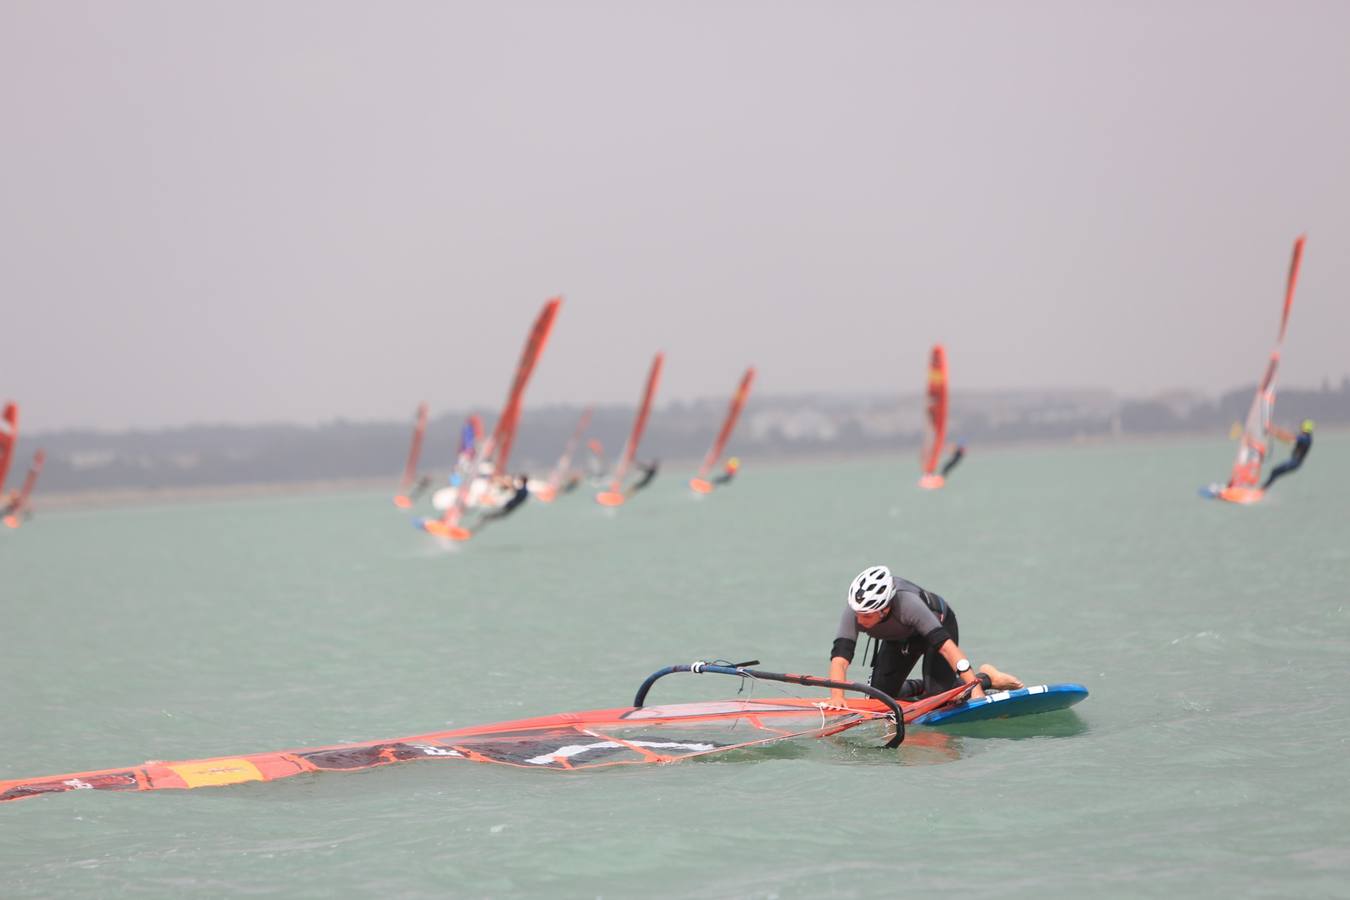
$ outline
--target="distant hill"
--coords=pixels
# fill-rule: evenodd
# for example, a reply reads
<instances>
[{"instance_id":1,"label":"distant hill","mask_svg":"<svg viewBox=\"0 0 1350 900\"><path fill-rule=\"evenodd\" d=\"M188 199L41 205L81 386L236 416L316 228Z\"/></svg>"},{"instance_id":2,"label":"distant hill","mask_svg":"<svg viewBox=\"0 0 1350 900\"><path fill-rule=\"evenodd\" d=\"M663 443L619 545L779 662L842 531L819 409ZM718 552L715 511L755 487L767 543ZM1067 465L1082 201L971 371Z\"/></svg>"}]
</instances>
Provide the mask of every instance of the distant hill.
<instances>
[{"instance_id":1,"label":"distant hill","mask_svg":"<svg viewBox=\"0 0 1350 900\"><path fill-rule=\"evenodd\" d=\"M17 470L37 446L45 447L49 457L39 490L52 493L120 489L145 490L387 477L392 488L402 470L411 430L411 409L407 422L333 422L321 425L193 426L161 430L112 433L68 430L21 436ZM983 444L1199 432L1226 434L1231 423L1244 418L1255 386L1233 389L1216 400L1185 392L1125 400L1107 391L974 391L953 393L950 438ZM909 451L921 441L923 408L921 396L756 396L751 397L730 451L760 459ZM696 460L707 450L726 407L726 398L657 406L639 454L645 458ZM513 456L513 469L542 473L553 465L581 413L581 407L526 408ZM1334 389L1280 391L1280 420L1291 426L1307 416L1331 425L1350 425L1350 376ZM470 411L460 410L438 414L429 425L423 458L427 471L446 472L454 455L459 427ZM600 439L611 459L621 449L634 412L631 407L597 407L589 436Z\"/></svg>"}]
</instances>

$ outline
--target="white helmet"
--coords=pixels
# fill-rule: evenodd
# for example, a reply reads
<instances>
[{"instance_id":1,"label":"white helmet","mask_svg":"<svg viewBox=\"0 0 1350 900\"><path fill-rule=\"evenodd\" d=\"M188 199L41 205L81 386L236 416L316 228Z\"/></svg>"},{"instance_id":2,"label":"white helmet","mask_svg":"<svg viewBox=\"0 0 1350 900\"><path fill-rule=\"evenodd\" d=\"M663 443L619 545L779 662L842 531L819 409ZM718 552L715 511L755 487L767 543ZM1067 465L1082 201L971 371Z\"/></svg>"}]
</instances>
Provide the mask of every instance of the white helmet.
<instances>
[{"instance_id":1,"label":"white helmet","mask_svg":"<svg viewBox=\"0 0 1350 900\"><path fill-rule=\"evenodd\" d=\"M874 613L884 609L890 604L895 585L891 571L885 566L874 566L866 569L857 576L850 585L847 599L850 606L856 613Z\"/></svg>"}]
</instances>

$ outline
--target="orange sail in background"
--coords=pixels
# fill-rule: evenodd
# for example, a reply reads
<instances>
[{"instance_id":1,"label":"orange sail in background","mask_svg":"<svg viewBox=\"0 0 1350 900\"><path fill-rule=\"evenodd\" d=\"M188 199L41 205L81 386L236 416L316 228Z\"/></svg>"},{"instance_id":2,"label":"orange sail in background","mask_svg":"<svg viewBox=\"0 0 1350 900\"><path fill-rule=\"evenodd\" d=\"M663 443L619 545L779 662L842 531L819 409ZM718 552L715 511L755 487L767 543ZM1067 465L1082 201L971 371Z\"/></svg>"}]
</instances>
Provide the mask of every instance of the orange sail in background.
<instances>
[{"instance_id":1,"label":"orange sail in background","mask_svg":"<svg viewBox=\"0 0 1350 900\"><path fill-rule=\"evenodd\" d=\"M593 409L588 407L584 411L565 447L564 451L548 478L535 495L544 502L553 502L562 487L570 472L573 458L583 436L593 416Z\"/></svg>"},{"instance_id":2,"label":"orange sail in background","mask_svg":"<svg viewBox=\"0 0 1350 900\"><path fill-rule=\"evenodd\" d=\"M691 488L698 493L709 493L714 487L707 479L721 457L738 421L749 394L756 373L753 366L746 370L732 399L720 430L712 446L703 461L696 477L690 481Z\"/></svg>"},{"instance_id":3,"label":"orange sail in background","mask_svg":"<svg viewBox=\"0 0 1350 900\"><path fill-rule=\"evenodd\" d=\"M35 453L31 464L22 486L12 503L3 519L4 524L11 528L18 528L22 521L24 515L28 509L29 501L37 480L41 473L45 463L45 451L39 448Z\"/></svg>"},{"instance_id":4,"label":"orange sail in background","mask_svg":"<svg viewBox=\"0 0 1350 900\"><path fill-rule=\"evenodd\" d=\"M421 403L418 408L411 446L400 486L399 494L394 497L394 504L405 509L411 507L412 501L408 495L410 489L416 477L427 421L428 409L426 403Z\"/></svg>"},{"instance_id":5,"label":"orange sail in background","mask_svg":"<svg viewBox=\"0 0 1350 900\"><path fill-rule=\"evenodd\" d=\"M434 535L460 541L469 539L473 533L457 525L477 473L475 463L490 462L492 471L498 474L505 474L511 447L519 421L521 406L525 390L551 333L562 299L558 297L547 302L534 322L518 364L506 402L492 434L477 455L469 460L469 467L464 473L454 501L439 519L419 519L414 523L420 528Z\"/></svg>"},{"instance_id":6,"label":"orange sail in background","mask_svg":"<svg viewBox=\"0 0 1350 900\"><path fill-rule=\"evenodd\" d=\"M1296 240L1288 273L1280 327L1275 347L1272 351L1248 412L1228 484L1217 489L1212 486L1206 495L1238 503L1251 503L1259 501L1265 493L1260 489L1261 467L1271 448L1271 423L1276 394L1276 381L1281 353L1300 270L1306 235L1301 235Z\"/></svg>"},{"instance_id":7,"label":"orange sail in background","mask_svg":"<svg viewBox=\"0 0 1350 900\"><path fill-rule=\"evenodd\" d=\"M634 459L648 419L653 398L658 387L664 360L664 353L658 352L655 356L648 376L641 404L633 425L623 454L613 476L610 490L599 493L595 499L604 506L621 506L626 499L623 490L623 481Z\"/></svg>"},{"instance_id":8,"label":"orange sail in background","mask_svg":"<svg viewBox=\"0 0 1350 900\"><path fill-rule=\"evenodd\" d=\"M8 402L0 415L0 492L3 490L8 471L12 462L14 450L18 435L18 407L16 403Z\"/></svg>"},{"instance_id":9,"label":"orange sail in background","mask_svg":"<svg viewBox=\"0 0 1350 900\"><path fill-rule=\"evenodd\" d=\"M501 474L506 473L517 427L524 393L540 356L550 336L562 300L559 296L548 301L536 319L521 355L505 406L493 432L494 471Z\"/></svg>"},{"instance_id":10,"label":"orange sail in background","mask_svg":"<svg viewBox=\"0 0 1350 900\"><path fill-rule=\"evenodd\" d=\"M921 487L933 489L942 487L945 481L937 472L946 440L948 409L948 367L945 349L942 344L936 344L931 351L927 380L926 432L921 455L923 474L919 483Z\"/></svg>"}]
</instances>

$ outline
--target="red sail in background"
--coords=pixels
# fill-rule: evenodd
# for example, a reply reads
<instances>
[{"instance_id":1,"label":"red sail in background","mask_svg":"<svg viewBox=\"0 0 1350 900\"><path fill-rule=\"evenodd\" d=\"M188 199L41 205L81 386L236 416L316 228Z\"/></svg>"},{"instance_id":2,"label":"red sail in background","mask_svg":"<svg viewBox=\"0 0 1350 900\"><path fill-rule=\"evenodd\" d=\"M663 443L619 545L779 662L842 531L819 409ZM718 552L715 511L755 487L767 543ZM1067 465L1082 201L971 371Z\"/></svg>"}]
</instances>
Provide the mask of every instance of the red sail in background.
<instances>
[{"instance_id":1,"label":"red sail in background","mask_svg":"<svg viewBox=\"0 0 1350 900\"><path fill-rule=\"evenodd\" d=\"M541 499L552 500L563 483L571 467L573 457L586 430L589 426L594 410L588 406L584 411L565 447L564 452L548 478L547 485L547 498L541 495Z\"/></svg>"},{"instance_id":2,"label":"red sail in background","mask_svg":"<svg viewBox=\"0 0 1350 900\"><path fill-rule=\"evenodd\" d=\"M926 434L922 455L923 474L930 477L936 473L946 441L948 406L948 368L945 349L940 343L932 347L927 378Z\"/></svg>"},{"instance_id":3,"label":"red sail in background","mask_svg":"<svg viewBox=\"0 0 1350 900\"><path fill-rule=\"evenodd\" d=\"M754 366L746 370L732 399L728 411L715 441L702 463L697 476L698 480L705 480L719 460L734 429L748 397L755 375Z\"/></svg>"},{"instance_id":4,"label":"red sail in background","mask_svg":"<svg viewBox=\"0 0 1350 900\"><path fill-rule=\"evenodd\" d=\"M471 454L462 454L457 470L462 475L454 500L439 519L419 519L416 525L431 534L457 541L469 540L473 533L458 524L464 510L481 463L489 462L494 473L506 475L511 446L518 426L523 395L552 330L562 300L559 296L547 302L536 319L526 342L504 407L491 436Z\"/></svg>"},{"instance_id":5,"label":"red sail in background","mask_svg":"<svg viewBox=\"0 0 1350 900\"><path fill-rule=\"evenodd\" d=\"M411 507L411 501L407 494L416 477L427 421L428 410L426 403L421 403L418 408L411 446L400 486L399 494L394 498L394 503L403 508Z\"/></svg>"},{"instance_id":6,"label":"red sail in background","mask_svg":"<svg viewBox=\"0 0 1350 900\"><path fill-rule=\"evenodd\" d=\"M655 356L648 376L641 405L635 420L622 456L614 474L610 490L597 495L598 502L610 506L620 505L623 501L623 480L636 455L649 415L653 398L658 387L664 360L664 353L658 352Z\"/></svg>"},{"instance_id":7,"label":"red sail in background","mask_svg":"<svg viewBox=\"0 0 1350 900\"><path fill-rule=\"evenodd\" d=\"M1306 235L1300 235L1296 240L1294 247L1287 279L1286 294L1283 307L1280 330L1277 343L1281 345L1284 339L1301 266L1301 261L1306 240Z\"/></svg>"},{"instance_id":8,"label":"red sail in background","mask_svg":"<svg viewBox=\"0 0 1350 900\"><path fill-rule=\"evenodd\" d=\"M1281 352L1300 270L1306 235L1301 235L1296 240L1288 273L1280 327L1276 345L1272 351L1248 412L1228 485L1219 494L1220 498L1238 502L1254 502L1261 497L1260 485L1261 467L1271 448L1270 429L1276 393L1276 384Z\"/></svg>"},{"instance_id":9,"label":"red sail in background","mask_svg":"<svg viewBox=\"0 0 1350 900\"><path fill-rule=\"evenodd\" d=\"M31 465L20 490L17 495L10 513L4 517L4 524L11 528L18 528L27 509L32 492L45 464L45 451L40 449L35 452Z\"/></svg>"},{"instance_id":10,"label":"red sail in background","mask_svg":"<svg viewBox=\"0 0 1350 900\"><path fill-rule=\"evenodd\" d=\"M18 435L18 407L16 403L10 402L5 405L0 418L0 491L2 491L13 457Z\"/></svg>"},{"instance_id":11,"label":"red sail in background","mask_svg":"<svg viewBox=\"0 0 1350 900\"><path fill-rule=\"evenodd\" d=\"M540 356L550 336L562 299L558 297L548 301L536 319L521 355L505 406L497 422L492 436L494 469L496 473L506 474L516 430L518 426L523 395Z\"/></svg>"}]
</instances>

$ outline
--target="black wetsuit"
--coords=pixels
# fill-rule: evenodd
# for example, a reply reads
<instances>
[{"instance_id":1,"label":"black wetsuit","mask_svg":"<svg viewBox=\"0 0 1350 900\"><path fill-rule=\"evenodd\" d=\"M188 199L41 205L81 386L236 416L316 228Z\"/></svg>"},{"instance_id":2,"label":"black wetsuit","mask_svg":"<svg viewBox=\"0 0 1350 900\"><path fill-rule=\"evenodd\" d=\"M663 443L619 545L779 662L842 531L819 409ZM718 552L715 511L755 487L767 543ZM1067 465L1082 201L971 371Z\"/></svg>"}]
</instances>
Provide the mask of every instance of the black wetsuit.
<instances>
[{"instance_id":1,"label":"black wetsuit","mask_svg":"<svg viewBox=\"0 0 1350 900\"><path fill-rule=\"evenodd\" d=\"M938 649L949 639L959 644L959 629L955 613L942 597L927 591L913 583L896 577L898 591L891 603L887 617L865 631L881 643L872 658L871 685L893 697L908 698L932 695L954 687L959 678ZM846 603L831 653L832 658L841 657L852 663L860 630L853 610ZM922 658L924 676L920 679L905 679Z\"/></svg>"},{"instance_id":2,"label":"black wetsuit","mask_svg":"<svg viewBox=\"0 0 1350 900\"><path fill-rule=\"evenodd\" d=\"M659 468L659 463L653 463L649 465L642 466L643 474L631 488L631 492L635 492L644 488L649 485L656 475Z\"/></svg>"},{"instance_id":3,"label":"black wetsuit","mask_svg":"<svg viewBox=\"0 0 1350 900\"><path fill-rule=\"evenodd\" d=\"M711 480L714 485L722 485L726 484L732 480L736 474L736 470L728 470Z\"/></svg>"},{"instance_id":4,"label":"black wetsuit","mask_svg":"<svg viewBox=\"0 0 1350 900\"><path fill-rule=\"evenodd\" d=\"M414 500L419 499L426 490L431 486L432 482L431 476L424 476L420 477L409 494L409 499Z\"/></svg>"},{"instance_id":5,"label":"black wetsuit","mask_svg":"<svg viewBox=\"0 0 1350 900\"><path fill-rule=\"evenodd\" d=\"M1312 441L1312 434L1308 432L1301 432L1296 439L1289 460L1273 468L1262 488L1267 490L1276 479L1301 467L1303 462L1310 450Z\"/></svg>"},{"instance_id":6,"label":"black wetsuit","mask_svg":"<svg viewBox=\"0 0 1350 900\"><path fill-rule=\"evenodd\" d=\"M953 452L944 465L940 474L945 478L952 469L961 461L965 454L965 447L957 447Z\"/></svg>"},{"instance_id":7,"label":"black wetsuit","mask_svg":"<svg viewBox=\"0 0 1350 900\"><path fill-rule=\"evenodd\" d=\"M522 484L515 492L499 509L483 515L480 521L480 525L487 522L501 519L507 516L527 500L529 496L528 486Z\"/></svg>"}]
</instances>

